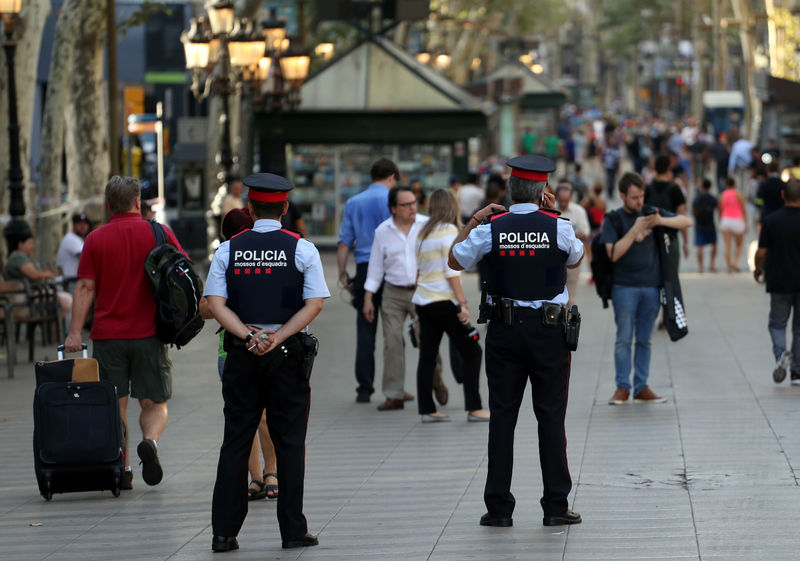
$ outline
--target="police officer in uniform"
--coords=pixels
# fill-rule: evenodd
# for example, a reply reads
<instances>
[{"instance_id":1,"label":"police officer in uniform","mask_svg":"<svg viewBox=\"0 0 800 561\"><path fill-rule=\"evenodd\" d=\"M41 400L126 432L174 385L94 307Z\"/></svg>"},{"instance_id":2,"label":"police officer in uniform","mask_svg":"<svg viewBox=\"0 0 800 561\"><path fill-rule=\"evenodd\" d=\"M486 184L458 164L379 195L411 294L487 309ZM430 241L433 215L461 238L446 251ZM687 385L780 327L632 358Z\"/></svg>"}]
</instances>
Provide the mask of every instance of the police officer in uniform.
<instances>
[{"instance_id":1,"label":"police officer in uniform","mask_svg":"<svg viewBox=\"0 0 800 561\"><path fill-rule=\"evenodd\" d=\"M515 500L510 490L512 477L514 432L526 384L529 379L532 387L533 408L538 422L539 450L544 490L541 500L544 526L581 523L580 515L569 510L567 497L571 489L564 428L570 368L570 353L566 345L564 325L568 295L566 288L566 267L578 267L583 255L583 245L576 237L568 221L559 219L554 207L554 195L545 192L548 176L557 167L550 159L529 155L512 158L506 163L512 170L508 185L513 200L508 213L502 205L491 204L476 212L456 239L449 255L449 266L456 270L470 268L483 258L488 266L487 290L491 307L485 347L490 413L488 453L489 462L484 497L488 512L479 521L483 526L511 527Z\"/></svg>"},{"instance_id":2,"label":"police officer in uniform","mask_svg":"<svg viewBox=\"0 0 800 561\"><path fill-rule=\"evenodd\" d=\"M302 511L304 479L305 447L310 391L308 379L315 352L314 339L304 331L322 309L324 299L330 297L317 248L298 234L281 228L280 219L288 207L287 193L294 187L287 179L269 172L248 176L243 182L249 187L248 208L255 220L254 227L221 244L212 261L205 290L209 308L216 319L227 331L226 348L228 353L222 377L225 425L212 504L213 551L230 551L238 548L237 536L247 513L247 460L262 411L266 408L268 425L275 447L281 487L277 509L283 549L318 545L317 537L310 534Z\"/></svg>"}]
</instances>

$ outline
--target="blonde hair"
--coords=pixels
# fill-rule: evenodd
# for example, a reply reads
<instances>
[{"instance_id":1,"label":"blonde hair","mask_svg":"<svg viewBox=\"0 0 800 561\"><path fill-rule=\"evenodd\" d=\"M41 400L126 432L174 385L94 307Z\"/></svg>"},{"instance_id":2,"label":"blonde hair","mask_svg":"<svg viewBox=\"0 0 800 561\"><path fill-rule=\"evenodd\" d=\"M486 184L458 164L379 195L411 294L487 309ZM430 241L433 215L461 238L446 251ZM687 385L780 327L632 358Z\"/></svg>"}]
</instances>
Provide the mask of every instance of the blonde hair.
<instances>
[{"instance_id":1,"label":"blonde hair","mask_svg":"<svg viewBox=\"0 0 800 561\"><path fill-rule=\"evenodd\" d=\"M434 228L441 224L452 224L460 229L461 225L459 207L457 200L451 191L446 189L438 189L430 195L428 209L429 219L422 228L418 236L418 242L421 242L430 235Z\"/></svg>"}]
</instances>

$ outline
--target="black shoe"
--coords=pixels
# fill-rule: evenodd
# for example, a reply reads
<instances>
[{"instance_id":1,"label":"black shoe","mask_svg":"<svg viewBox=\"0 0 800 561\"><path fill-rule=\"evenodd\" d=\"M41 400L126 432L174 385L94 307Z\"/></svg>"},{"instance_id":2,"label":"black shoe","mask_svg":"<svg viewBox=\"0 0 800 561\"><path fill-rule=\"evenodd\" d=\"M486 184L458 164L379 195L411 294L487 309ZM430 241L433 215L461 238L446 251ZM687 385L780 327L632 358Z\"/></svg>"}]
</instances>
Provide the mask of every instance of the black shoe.
<instances>
[{"instance_id":1,"label":"black shoe","mask_svg":"<svg viewBox=\"0 0 800 561\"><path fill-rule=\"evenodd\" d=\"M553 516L544 516L543 521L543 526L556 526L582 523L581 515L570 510L567 510L564 514Z\"/></svg>"},{"instance_id":2,"label":"black shoe","mask_svg":"<svg viewBox=\"0 0 800 561\"><path fill-rule=\"evenodd\" d=\"M287 549L304 547L315 546L319 544L318 538L310 533L306 533L305 535L297 539L284 541L282 543L282 548Z\"/></svg>"},{"instance_id":3,"label":"black shoe","mask_svg":"<svg viewBox=\"0 0 800 561\"><path fill-rule=\"evenodd\" d=\"M358 403L369 403L370 401L370 395L368 394L357 394L356 400L354 400Z\"/></svg>"},{"instance_id":4,"label":"black shoe","mask_svg":"<svg viewBox=\"0 0 800 561\"><path fill-rule=\"evenodd\" d=\"M132 481L133 477L131 471L124 471L120 484L120 490L133 490Z\"/></svg>"},{"instance_id":5,"label":"black shoe","mask_svg":"<svg viewBox=\"0 0 800 561\"><path fill-rule=\"evenodd\" d=\"M152 486L158 484L162 479L163 475L163 471L159 461L156 445L149 439L143 439L139 444L137 448L137 452L142 464L142 476L145 483Z\"/></svg>"},{"instance_id":6,"label":"black shoe","mask_svg":"<svg viewBox=\"0 0 800 561\"><path fill-rule=\"evenodd\" d=\"M509 517L507 518L500 518L492 517L488 512L481 517L480 521L480 525L482 526L505 527L509 527L513 526L513 519Z\"/></svg>"},{"instance_id":7,"label":"black shoe","mask_svg":"<svg viewBox=\"0 0 800 561\"><path fill-rule=\"evenodd\" d=\"M234 550L239 549L239 545L236 537L230 537L214 535L212 541L212 551L217 552L225 552Z\"/></svg>"}]
</instances>

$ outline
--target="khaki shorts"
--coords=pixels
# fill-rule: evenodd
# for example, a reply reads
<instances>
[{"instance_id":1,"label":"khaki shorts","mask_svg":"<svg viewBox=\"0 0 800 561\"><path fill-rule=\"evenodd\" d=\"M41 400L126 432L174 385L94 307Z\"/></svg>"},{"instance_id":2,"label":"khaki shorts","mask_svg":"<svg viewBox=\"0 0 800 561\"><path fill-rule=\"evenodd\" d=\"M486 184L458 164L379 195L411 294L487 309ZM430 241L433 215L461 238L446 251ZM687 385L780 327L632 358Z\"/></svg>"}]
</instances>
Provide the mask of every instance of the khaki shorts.
<instances>
[{"instance_id":1,"label":"khaki shorts","mask_svg":"<svg viewBox=\"0 0 800 561\"><path fill-rule=\"evenodd\" d=\"M110 381L116 385L119 397L124 397L130 394L133 398L142 399L146 398L158 402L167 401L171 396L172 391L171 370L172 364L169 358L166 346L155 336L142 339L115 339L93 340L93 356L98 360L101 379Z\"/></svg>"}]
</instances>

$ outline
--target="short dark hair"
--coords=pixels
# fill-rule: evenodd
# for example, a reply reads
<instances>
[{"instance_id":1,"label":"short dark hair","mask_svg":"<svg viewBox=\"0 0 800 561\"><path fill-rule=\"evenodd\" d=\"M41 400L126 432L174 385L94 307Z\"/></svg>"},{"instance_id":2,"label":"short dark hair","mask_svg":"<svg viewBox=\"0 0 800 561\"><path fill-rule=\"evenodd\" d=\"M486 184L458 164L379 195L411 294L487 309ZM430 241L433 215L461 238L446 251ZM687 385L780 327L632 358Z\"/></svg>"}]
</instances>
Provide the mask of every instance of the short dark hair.
<instances>
[{"instance_id":1,"label":"short dark hair","mask_svg":"<svg viewBox=\"0 0 800 561\"><path fill-rule=\"evenodd\" d=\"M502 187L498 182L492 181L487 184L485 197L487 201L499 200L500 195Z\"/></svg>"},{"instance_id":2,"label":"short dark hair","mask_svg":"<svg viewBox=\"0 0 800 561\"><path fill-rule=\"evenodd\" d=\"M777 173L779 170L779 162L776 157L775 159L771 160L769 164L767 164L766 168L769 173Z\"/></svg>"},{"instance_id":3,"label":"short dark hair","mask_svg":"<svg viewBox=\"0 0 800 561\"><path fill-rule=\"evenodd\" d=\"M684 173L685 171L684 167L682 165L678 164L679 165L675 165L672 169L672 172L674 177L678 177Z\"/></svg>"},{"instance_id":4,"label":"short dark hair","mask_svg":"<svg viewBox=\"0 0 800 561\"><path fill-rule=\"evenodd\" d=\"M656 158L654 166L655 166L655 172L660 175L666 173L670 168L670 157L665 155L661 155Z\"/></svg>"},{"instance_id":5,"label":"short dark hair","mask_svg":"<svg viewBox=\"0 0 800 561\"><path fill-rule=\"evenodd\" d=\"M784 189L784 197L786 202L795 202L800 201L800 180L792 177L787 183Z\"/></svg>"},{"instance_id":6,"label":"short dark hair","mask_svg":"<svg viewBox=\"0 0 800 561\"><path fill-rule=\"evenodd\" d=\"M26 225L26 227L23 227L20 232L10 235L6 235L6 241L9 254L17 250L20 243L22 243L33 237L30 227Z\"/></svg>"},{"instance_id":7,"label":"short dark hair","mask_svg":"<svg viewBox=\"0 0 800 561\"><path fill-rule=\"evenodd\" d=\"M726 178L725 183L727 187L735 187L736 185L735 179L733 177L729 176L727 177Z\"/></svg>"},{"instance_id":8,"label":"short dark hair","mask_svg":"<svg viewBox=\"0 0 800 561\"><path fill-rule=\"evenodd\" d=\"M135 199L141 196L141 186L139 180L133 177L127 177L113 176L109 180L105 188L105 198L108 205L109 211L112 215L132 211Z\"/></svg>"},{"instance_id":9,"label":"short dark hair","mask_svg":"<svg viewBox=\"0 0 800 561\"><path fill-rule=\"evenodd\" d=\"M372 181L380 181L388 178L394 176L399 180L400 173L398 168L395 163L387 158L380 158L373 163L370 173Z\"/></svg>"},{"instance_id":10,"label":"short dark hair","mask_svg":"<svg viewBox=\"0 0 800 561\"><path fill-rule=\"evenodd\" d=\"M477 184L479 180L479 178L478 174L474 173L468 173L467 176L467 182L473 184Z\"/></svg>"},{"instance_id":11,"label":"short dark hair","mask_svg":"<svg viewBox=\"0 0 800 561\"><path fill-rule=\"evenodd\" d=\"M644 189L645 186L644 181L640 175L634 172L627 172L623 174L619 181L618 187L620 193L627 195L629 187L632 186L638 187L640 189Z\"/></svg>"},{"instance_id":12,"label":"short dark hair","mask_svg":"<svg viewBox=\"0 0 800 561\"><path fill-rule=\"evenodd\" d=\"M390 210L397 206L397 201L399 192L403 191L408 192L415 196L413 191L410 187L406 186L396 186L389 190L388 201L388 205Z\"/></svg>"},{"instance_id":13,"label":"short dark hair","mask_svg":"<svg viewBox=\"0 0 800 561\"><path fill-rule=\"evenodd\" d=\"M264 219L279 219L282 215L285 202L262 202L249 199L249 203L252 206L254 217Z\"/></svg>"},{"instance_id":14,"label":"short dark hair","mask_svg":"<svg viewBox=\"0 0 800 561\"><path fill-rule=\"evenodd\" d=\"M581 171L582 169L582 164L578 162L574 163L575 173L577 173Z\"/></svg>"},{"instance_id":15,"label":"short dark hair","mask_svg":"<svg viewBox=\"0 0 800 561\"><path fill-rule=\"evenodd\" d=\"M708 190L711 188L712 184L711 180L707 178L704 178L702 182L702 186L703 190Z\"/></svg>"}]
</instances>

